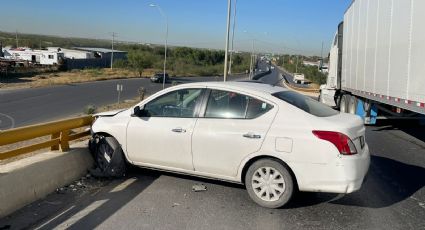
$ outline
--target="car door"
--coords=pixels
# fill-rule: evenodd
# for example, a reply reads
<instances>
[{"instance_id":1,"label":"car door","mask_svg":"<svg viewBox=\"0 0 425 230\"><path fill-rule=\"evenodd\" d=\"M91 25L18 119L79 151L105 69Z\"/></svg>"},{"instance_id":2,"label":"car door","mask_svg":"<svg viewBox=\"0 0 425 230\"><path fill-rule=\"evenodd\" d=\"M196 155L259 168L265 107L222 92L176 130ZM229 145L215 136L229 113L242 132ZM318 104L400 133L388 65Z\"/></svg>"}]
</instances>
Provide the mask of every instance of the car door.
<instances>
[{"instance_id":1,"label":"car door","mask_svg":"<svg viewBox=\"0 0 425 230\"><path fill-rule=\"evenodd\" d=\"M127 129L127 148L128 158L136 164L140 164L155 167L157 166L178 169L193 170L191 147L191 140L193 131L198 114L199 102L200 101L204 90L197 88L177 90L161 95L145 104L141 115L131 117Z\"/></svg>"},{"instance_id":2,"label":"car door","mask_svg":"<svg viewBox=\"0 0 425 230\"><path fill-rule=\"evenodd\" d=\"M277 107L262 99L236 92L212 89L208 91L208 99L195 126L192 142L193 162L195 171L227 177L236 177L239 165L244 157L259 150L273 120L277 111Z\"/></svg>"}]
</instances>

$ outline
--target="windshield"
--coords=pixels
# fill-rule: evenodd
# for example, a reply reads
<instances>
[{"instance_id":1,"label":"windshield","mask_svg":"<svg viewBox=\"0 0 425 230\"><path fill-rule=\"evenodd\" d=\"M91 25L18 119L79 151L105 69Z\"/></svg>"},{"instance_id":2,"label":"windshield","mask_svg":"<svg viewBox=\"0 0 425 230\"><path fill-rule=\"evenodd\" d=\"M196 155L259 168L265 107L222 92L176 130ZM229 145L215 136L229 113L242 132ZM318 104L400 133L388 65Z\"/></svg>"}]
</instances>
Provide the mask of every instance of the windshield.
<instances>
[{"instance_id":1,"label":"windshield","mask_svg":"<svg viewBox=\"0 0 425 230\"><path fill-rule=\"evenodd\" d=\"M339 113L338 111L334 110L327 106L311 98L292 91L282 91L277 93L271 94L274 96L310 114L320 117L326 117L335 115Z\"/></svg>"}]
</instances>

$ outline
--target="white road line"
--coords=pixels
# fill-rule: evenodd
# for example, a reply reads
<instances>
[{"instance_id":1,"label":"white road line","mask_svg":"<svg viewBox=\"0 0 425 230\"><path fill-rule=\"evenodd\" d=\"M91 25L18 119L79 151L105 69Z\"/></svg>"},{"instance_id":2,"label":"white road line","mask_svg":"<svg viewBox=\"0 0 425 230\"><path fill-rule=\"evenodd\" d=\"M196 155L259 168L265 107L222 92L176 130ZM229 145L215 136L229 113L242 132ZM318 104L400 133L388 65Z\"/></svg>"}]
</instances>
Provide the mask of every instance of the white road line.
<instances>
[{"instance_id":1,"label":"white road line","mask_svg":"<svg viewBox=\"0 0 425 230\"><path fill-rule=\"evenodd\" d=\"M11 126L8 128L5 129L10 129L15 127L15 122L14 118L13 118L10 116L6 114L0 113L0 124L3 122L1 118L1 116L3 116L7 118L11 121Z\"/></svg>"}]
</instances>

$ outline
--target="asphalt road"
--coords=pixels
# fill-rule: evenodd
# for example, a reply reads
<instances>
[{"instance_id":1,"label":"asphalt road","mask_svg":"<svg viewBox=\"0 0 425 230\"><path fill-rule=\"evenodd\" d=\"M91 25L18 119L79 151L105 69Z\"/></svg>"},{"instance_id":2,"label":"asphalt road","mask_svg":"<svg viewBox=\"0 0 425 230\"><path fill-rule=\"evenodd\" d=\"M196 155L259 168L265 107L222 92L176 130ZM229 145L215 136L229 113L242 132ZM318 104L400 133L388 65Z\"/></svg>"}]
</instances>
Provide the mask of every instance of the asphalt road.
<instances>
[{"instance_id":1,"label":"asphalt road","mask_svg":"<svg viewBox=\"0 0 425 230\"><path fill-rule=\"evenodd\" d=\"M116 90L117 84L123 84L123 91L120 96L121 100L132 99L138 96L138 89L145 86L146 94L152 94L162 89L162 83L151 83L149 79L131 79L113 80L63 85L39 88L9 90L0 89L0 130L4 130L16 127L54 120L76 115L84 113L84 108L89 105L101 106L116 103L118 99L118 93ZM221 81L223 78L215 77L188 77L184 78L175 78L171 80L181 83L200 81ZM230 77L229 80L239 79L240 77ZM166 87L171 85L169 82Z\"/></svg>"},{"instance_id":2,"label":"asphalt road","mask_svg":"<svg viewBox=\"0 0 425 230\"><path fill-rule=\"evenodd\" d=\"M243 186L209 180L133 168L125 179L94 181L87 184L99 184L103 186L93 186L81 191L50 194L47 198L37 202L0 221L0 228L4 227L12 229L29 228L50 229L54 228L87 229L97 228L102 229L425 229L425 128L413 122L382 123L375 126L368 126L366 130L366 139L372 155L368 178L359 191L346 195L323 193L300 193L284 208L275 210L262 208L251 201ZM206 185L208 191L192 192L192 185L202 183ZM278 73L272 71L271 75L264 77L265 82L275 80Z\"/></svg>"},{"instance_id":3,"label":"asphalt road","mask_svg":"<svg viewBox=\"0 0 425 230\"><path fill-rule=\"evenodd\" d=\"M381 125L367 128L366 137L372 154L371 165L367 180L359 191L343 196L326 193L299 193L285 208L273 210L262 208L251 201L243 186L185 176L133 168L127 177L122 179L98 181L102 185L79 192L54 193L6 218L0 220L0 227L10 227L10 229L32 228L41 229L65 228L76 229L252 229L425 229L425 135L422 128L409 123L396 125ZM192 192L192 186L199 183L206 185L208 191Z\"/></svg>"}]
</instances>

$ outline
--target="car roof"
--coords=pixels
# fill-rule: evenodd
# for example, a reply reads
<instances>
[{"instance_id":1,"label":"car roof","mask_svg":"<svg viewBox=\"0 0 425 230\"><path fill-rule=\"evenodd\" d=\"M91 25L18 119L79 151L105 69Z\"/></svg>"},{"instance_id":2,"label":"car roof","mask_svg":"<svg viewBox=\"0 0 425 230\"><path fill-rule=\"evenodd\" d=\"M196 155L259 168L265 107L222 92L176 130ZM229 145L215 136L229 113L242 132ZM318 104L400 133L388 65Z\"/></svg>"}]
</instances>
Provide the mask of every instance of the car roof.
<instances>
[{"instance_id":1,"label":"car roof","mask_svg":"<svg viewBox=\"0 0 425 230\"><path fill-rule=\"evenodd\" d=\"M287 89L280 86L275 86L268 84L260 84L257 82L245 82L229 81L227 82L203 82L184 84L186 86L199 86L212 87L227 88L237 90L249 91L259 93L273 94L274 93L283 91L287 91Z\"/></svg>"}]
</instances>

